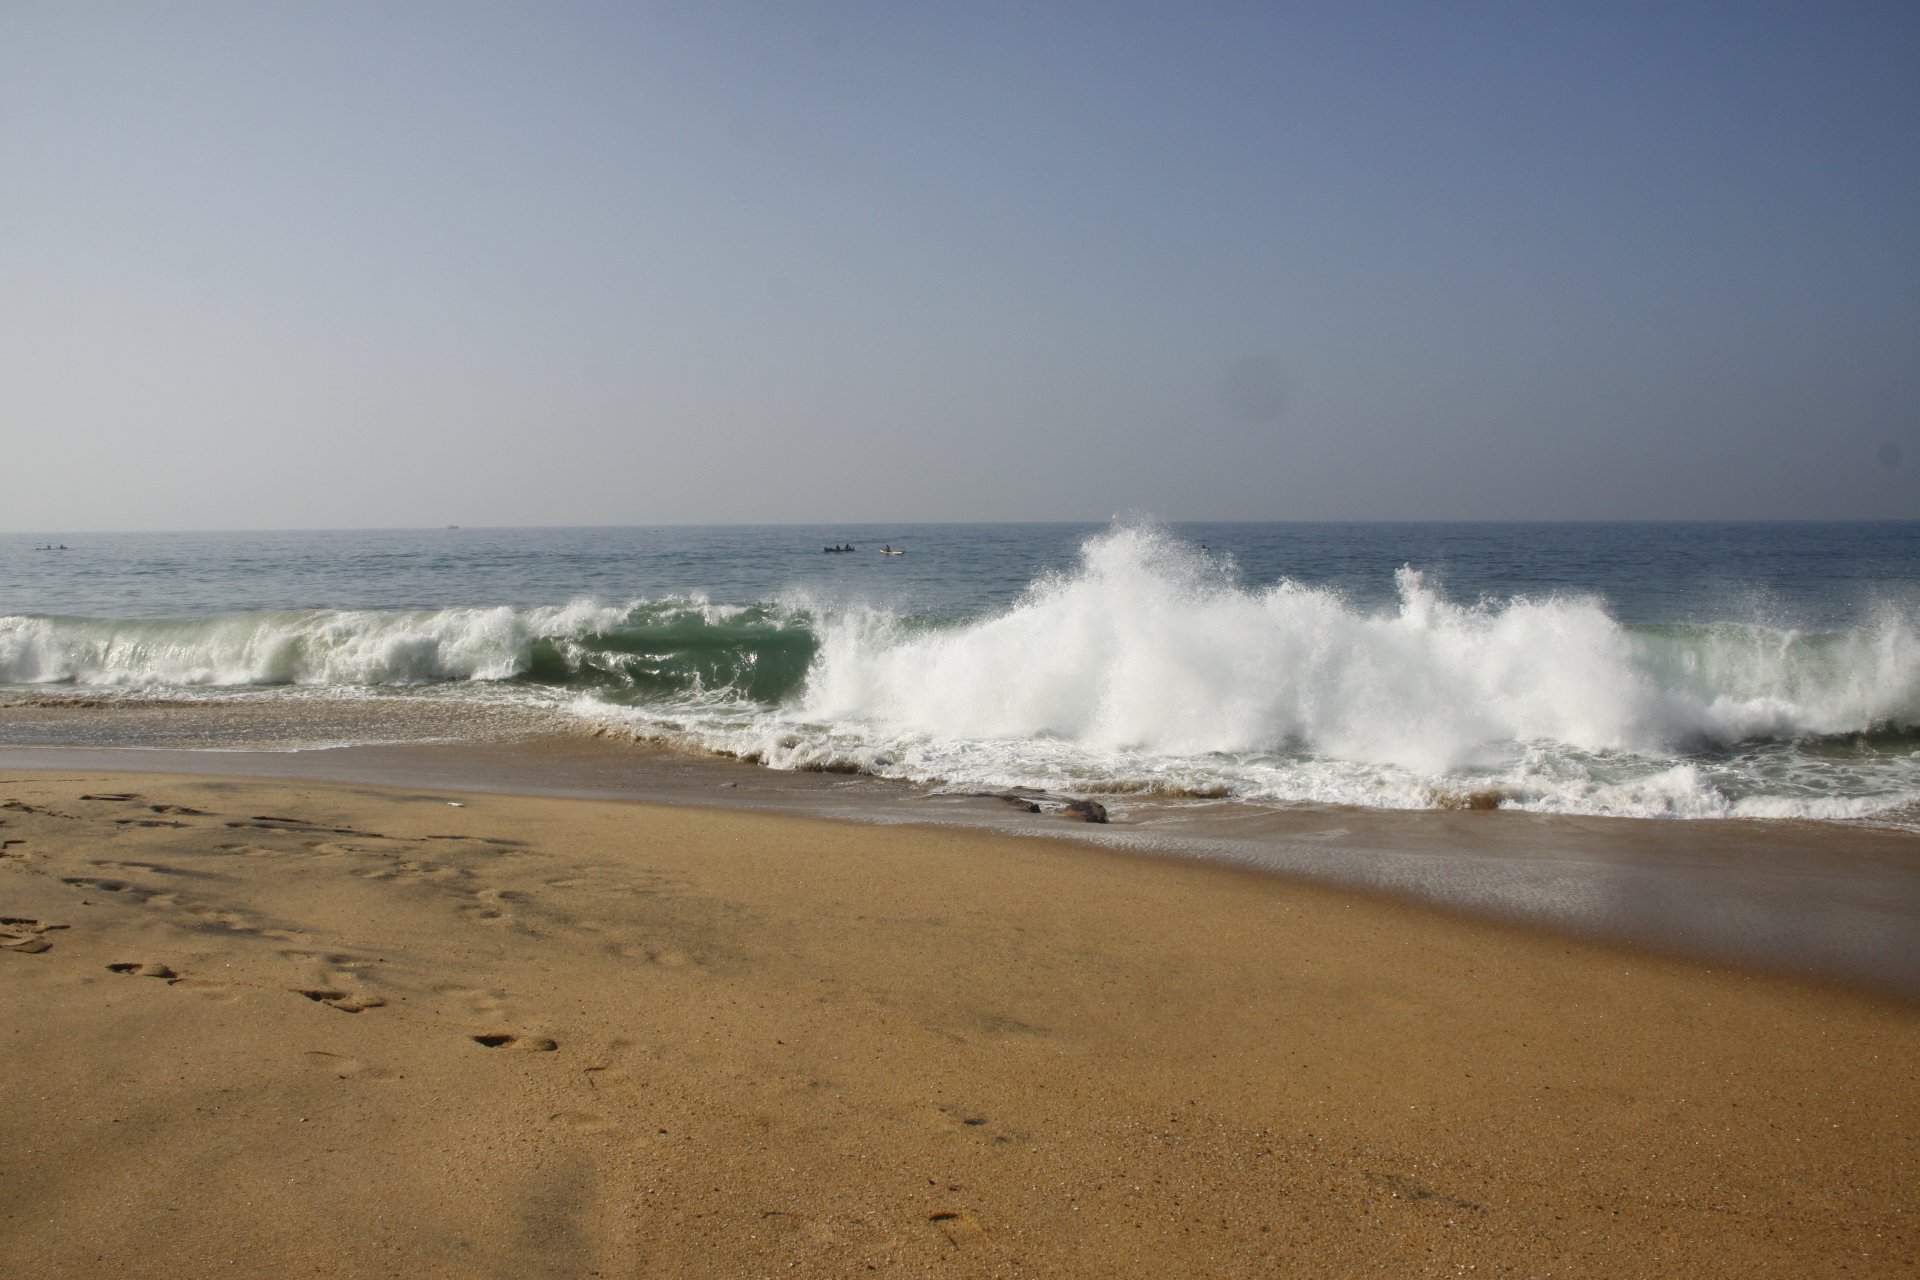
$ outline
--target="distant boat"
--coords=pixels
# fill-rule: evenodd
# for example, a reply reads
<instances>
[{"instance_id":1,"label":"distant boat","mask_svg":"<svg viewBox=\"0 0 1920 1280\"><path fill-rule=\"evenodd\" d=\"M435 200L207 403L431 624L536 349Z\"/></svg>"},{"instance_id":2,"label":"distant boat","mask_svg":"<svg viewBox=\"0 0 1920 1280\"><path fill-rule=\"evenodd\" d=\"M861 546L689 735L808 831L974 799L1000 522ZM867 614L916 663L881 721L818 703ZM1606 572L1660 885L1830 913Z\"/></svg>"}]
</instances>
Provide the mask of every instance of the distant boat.
<instances>
[{"instance_id":1,"label":"distant boat","mask_svg":"<svg viewBox=\"0 0 1920 1280\"><path fill-rule=\"evenodd\" d=\"M892 556L900 556L905 554L904 550L891 548L889 544L881 549L881 555Z\"/></svg>"}]
</instances>

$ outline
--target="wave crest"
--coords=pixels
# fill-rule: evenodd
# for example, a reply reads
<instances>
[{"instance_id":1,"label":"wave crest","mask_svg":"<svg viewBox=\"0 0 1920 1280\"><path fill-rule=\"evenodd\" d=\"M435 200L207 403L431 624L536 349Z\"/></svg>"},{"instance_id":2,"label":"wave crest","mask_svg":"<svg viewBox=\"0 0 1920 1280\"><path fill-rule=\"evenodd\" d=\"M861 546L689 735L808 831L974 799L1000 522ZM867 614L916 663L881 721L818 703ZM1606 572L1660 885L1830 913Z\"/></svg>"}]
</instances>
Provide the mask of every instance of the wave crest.
<instances>
[{"instance_id":1,"label":"wave crest","mask_svg":"<svg viewBox=\"0 0 1920 1280\"><path fill-rule=\"evenodd\" d=\"M803 620L763 609L713 605L701 600L639 602L612 607L585 600L534 609L458 608L429 611L295 611L150 621L30 617L0 617L0 684L60 684L127 688L301 685L406 686L455 681L525 681L611 690L636 697L735 692L744 697L776 701L798 686L814 648Z\"/></svg>"},{"instance_id":2,"label":"wave crest","mask_svg":"<svg viewBox=\"0 0 1920 1280\"><path fill-rule=\"evenodd\" d=\"M1920 718L1920 643L1911 620L1890 615L1869 631L1813 636L1758 627L1670 627L1643 634L1620 625L1598 599L1574 595L1451 603L1425 575L1409 566L1396 574L1397 607L1369 613L1336 591L1286 582L1255 591L1234 584L1231 568L1154 530L1123 529L1089 543L1079 572L1037 582L1014 607L990 619L930 632L881 611L852 611L827 623L801 714L811 721L867 721L897 731L953 738L1070 740L1093 748L1184 754L1298 751L1439 773L1475 764L1512 743L1554 742L1585 752L1666 752L1701 743L1912 727Z\"/></svg>"},{"instance_id":3,"label":"wave crest","mask_svg":"<svg viewBox=\"0 0 1920 1280\"><path fill-rule=\"evenodd\" d=\"M984 618L933 620L882 607L790 599L784 604L714 604L702 598L424 611L295 611L153 621L12 616L0 619L0 685L61 684L157 691L181 687L501 685L599 724L793 768L852 767L921 782L1069 791L1420 807L1441 804L1638 815L1851 817L1920 810L1920 630L1913 608L1884 608L1853 628L1815 633L1753 622L1624 626L1598 597L1570 593L1458 601L1418 568L1399 569L1391 602L1365 606L1337 590L1290 581L1249 588L1232 563L1154 528L1122 527L1087 542L1073 570L1037 579L1013 605Z\"/></svg>"}]
</instances>

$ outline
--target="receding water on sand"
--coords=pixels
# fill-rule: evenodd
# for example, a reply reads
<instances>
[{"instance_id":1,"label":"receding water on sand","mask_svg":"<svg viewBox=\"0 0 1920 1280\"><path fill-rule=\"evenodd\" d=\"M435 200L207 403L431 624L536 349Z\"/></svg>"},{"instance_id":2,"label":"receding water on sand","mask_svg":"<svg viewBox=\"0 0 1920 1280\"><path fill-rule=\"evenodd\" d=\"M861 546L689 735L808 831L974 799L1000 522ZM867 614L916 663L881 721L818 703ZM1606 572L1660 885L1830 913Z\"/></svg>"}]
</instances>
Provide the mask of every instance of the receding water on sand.
<instances>
[{"instance_id":1,"label":"receding water on sand","mask_svg":"<svg viewBox=\"0 0 1920 1280\"><path fill-rule=\"evenodd\" d=\"M1322 805L1272 807L1225 800L1110 797L1105 824L1090 823L1055 793L936 789L868 776L762 768L716 757L562 731L530 714L500 714L489 733L435 734L445 727L401 699L330 704L352 746L290 748L284 707L271 703L188 707L162 719L168 731L136 748L99 746L102 736L125 741L149 723L150 711L137 704L0 709L0 768L61 768L312 779L372 785L637 800L885 824L937 824L1084 841L1128 854L1191 858L1381 893L1597 938L1920 996L1920 840L1911 833L1851 823L1725 821L1671 822L1466 810L1398 811ZM24 711L36 745L16 745L7 730ZM65 746L49 724L91 722Z\"/></svg>"}]
</instances>

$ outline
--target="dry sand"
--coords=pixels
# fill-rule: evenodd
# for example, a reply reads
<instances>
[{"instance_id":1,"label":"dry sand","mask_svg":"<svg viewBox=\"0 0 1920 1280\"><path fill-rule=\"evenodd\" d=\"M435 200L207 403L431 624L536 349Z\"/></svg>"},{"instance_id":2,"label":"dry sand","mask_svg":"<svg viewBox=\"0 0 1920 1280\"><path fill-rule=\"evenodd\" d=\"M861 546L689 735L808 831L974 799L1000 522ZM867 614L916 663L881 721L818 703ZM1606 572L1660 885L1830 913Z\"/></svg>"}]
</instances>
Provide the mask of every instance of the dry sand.
<instances>
[{"instance_id":1,"label":"dry sand","mask_svg":"<svg viewBox=\"0 0 1920 1280\"><path fill-rule=\"evenodd\" d=\"M1920 1174L1920 1009L1909 1003L1576 943L1256 875L1035 839L603 802L64 771L0 779L0 1079L0 1273L25 1276L1336 1275L1777 1276L1912 1274L1920 1252L1913 1191Z\"/></svg>"}]
</instances>

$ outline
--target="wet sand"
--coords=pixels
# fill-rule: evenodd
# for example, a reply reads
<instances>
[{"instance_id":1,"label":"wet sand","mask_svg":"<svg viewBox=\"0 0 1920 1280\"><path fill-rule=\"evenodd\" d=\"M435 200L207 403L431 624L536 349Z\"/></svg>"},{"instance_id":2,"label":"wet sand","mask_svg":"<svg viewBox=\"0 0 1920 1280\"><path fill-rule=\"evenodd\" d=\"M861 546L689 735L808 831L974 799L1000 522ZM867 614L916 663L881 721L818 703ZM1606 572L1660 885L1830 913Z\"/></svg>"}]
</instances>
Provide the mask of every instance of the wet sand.
<instances>
[{"instance_id":1,"label":"wet sand","mask_svg":"<svg viewBox=\"0 0 1920 1280\"><path fill-rule=\"evenodd\" d=\"M771 770L636 742L580 736L503 709L487 736L366 743L369 732L431 734L450 726L412 701L303 704L107 705L77 712L72 698L0 709L0 769L128 770L436 787L515 794L622 799L883 824L927 824L1084 841L1112 850L1236 865L1582 937L1801 977L1833 980L1920 1001L1920 833L1854 824L1776 821L1658 821L1495 812L1401 811L1302 806L1276 810L1233 801L1172 803L1139 796L1106 796L1115 821L1092 826L1054 805L1035 815L995 797L944 794L884 779ZM362 743L330 749L284 749L334 731ZM138 747L97 746L102 737L140 743Z\"/></svg>"},{"instance_id":2,"label":"wet sand","mask_svg":"<svg viewBox=\"0 0 1920 1280\"><path fill-rule=\"evenodd\" d=\"M7 1083L0 1221L8 1271L51 1275L690 1276L797 1275L1892 1275L1920 1270L1911 1188L1920 1172L1920 1006L1909 1000L1594 944L1252 872L961 826L861 825L771 813L277 778L189 778L72 768L0 777L0 1066Z\"/></svg>"}]
</instances>

